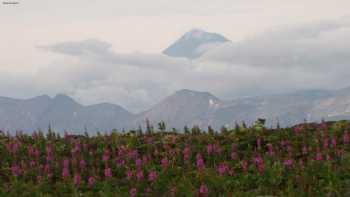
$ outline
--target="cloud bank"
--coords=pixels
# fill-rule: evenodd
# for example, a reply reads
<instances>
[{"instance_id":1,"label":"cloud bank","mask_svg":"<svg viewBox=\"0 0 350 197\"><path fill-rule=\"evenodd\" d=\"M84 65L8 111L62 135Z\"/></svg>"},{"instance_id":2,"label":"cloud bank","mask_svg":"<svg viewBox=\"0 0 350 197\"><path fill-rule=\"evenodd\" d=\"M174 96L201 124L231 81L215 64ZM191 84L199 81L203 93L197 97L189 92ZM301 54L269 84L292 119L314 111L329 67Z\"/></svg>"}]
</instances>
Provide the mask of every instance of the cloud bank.
<instances>
[{"instance_id":1,"label":"cloud bank","mask_svg":"<svg viewBox=\"0 0 350 197\"><path fill-rule=\"evenodd\" d=\"M41 92L52 94L61 92L66 93L84 103L110 102L119 104L134 112L138 112L148 108L176 90L184 88L210 92L224 99L245 96L252 96L264 94L272 94L293 91L303 89L332 89L350 86L350 23L347 17L338 20L318 22L289 27L281 27L241 41L217 46L212 50L207 51L201 58L194 60L189 60L182 58L173 58L160 54L134 53L118 53L112 50L112 46L108 43L96 39L77 41L61 42L37 48L60 56L48 65L39 69L34 73L21 76L19 80L11 80L11 75L2 73L2 80L1 89L12 86L19 90L26 92Z\"/></svg>"}]
</instances>

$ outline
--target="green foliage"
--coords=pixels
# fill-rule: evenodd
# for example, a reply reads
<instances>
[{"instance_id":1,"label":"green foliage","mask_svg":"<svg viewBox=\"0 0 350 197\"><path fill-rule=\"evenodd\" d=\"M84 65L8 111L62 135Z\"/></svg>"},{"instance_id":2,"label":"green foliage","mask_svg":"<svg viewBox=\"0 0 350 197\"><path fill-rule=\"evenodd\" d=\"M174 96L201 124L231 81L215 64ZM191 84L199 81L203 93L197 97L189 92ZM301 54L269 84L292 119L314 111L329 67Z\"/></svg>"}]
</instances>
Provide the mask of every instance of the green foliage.
<instances>
[{"instance_id":1,"label":"green foliage","mask_svg":"<svg viewBox=\"0 0 350 197\"><path fill-rule=\"evenodd\" d=\"M208 127L208 132L203 132L197 125L190 129L185 127L183 132L167 131L164 121L158 125L161 132L154 132L150 123L143 134L142 129L121 133L113 131L109 134L97 133L97 135L66 135L62 137L51 130L45 135L41 132L36 133L31 136L21 133L11 136L0 132L0 196L129 196L135 190L137 196L350 196L350 145L347 139L347 129L350 125L347 121L332 122L324 122L320 124L302 124L289 128L265 129L264 120L260 119L251 127L236 125L235 130L223 127L219 133L214 132L214 128ZM64 160L69 161L68 170L69 174L63 177ZM78 184L75 175L79 175L80 179ZM150 176L151 172L155 173L154 179ZM201 160L204 166L198 167ZM106 173L110 169L111 177ZM89 178L94 180L91 184ZM85 164L80 164L83 159ZM205 188L200 190L201 186Z\"/></svg>"}]
</instances>

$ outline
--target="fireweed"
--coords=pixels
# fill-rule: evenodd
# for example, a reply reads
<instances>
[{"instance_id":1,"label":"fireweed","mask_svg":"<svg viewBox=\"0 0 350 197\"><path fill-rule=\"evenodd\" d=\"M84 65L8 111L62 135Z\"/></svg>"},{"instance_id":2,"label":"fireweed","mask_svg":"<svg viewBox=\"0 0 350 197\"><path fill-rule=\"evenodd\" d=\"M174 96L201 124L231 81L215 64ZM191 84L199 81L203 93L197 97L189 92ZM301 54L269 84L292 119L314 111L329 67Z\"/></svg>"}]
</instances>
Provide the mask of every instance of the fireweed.
<instances>
[{"instance_id":1,"label":"fireweed","mask_svg":"<svg viewBox=\"0 0 350 197\"><path fill-rule=\"evenodd\" d=\"M261 195L284 196L350 196L350 138L348 130L350 124L346 122L317 124L303 124L290 128L257 130L253 128L240 128L222 133L210 132L179 133L169 132L149 132L145 134L125 133L114 133L93 136L83 135L73 135L66 132L62 138L57 134L52 134L46 136L41 132L33 132L30 136L19 132L14 136L0 132L0 196L67 196L71 196L78 193L84 196L230 196L257 196Z\"/></svg>"}]
</instances>

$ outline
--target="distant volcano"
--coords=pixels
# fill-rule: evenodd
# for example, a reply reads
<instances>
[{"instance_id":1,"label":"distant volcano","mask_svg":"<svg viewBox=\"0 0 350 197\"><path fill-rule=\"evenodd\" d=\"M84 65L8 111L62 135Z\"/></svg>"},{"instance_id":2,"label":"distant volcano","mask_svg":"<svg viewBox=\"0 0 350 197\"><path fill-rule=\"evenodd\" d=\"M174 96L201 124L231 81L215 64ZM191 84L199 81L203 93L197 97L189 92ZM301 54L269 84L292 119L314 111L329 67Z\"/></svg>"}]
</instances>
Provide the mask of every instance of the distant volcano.
<instances>
[{"instance_id":1,"label":"distant volcano","mask_svg":"<svg viewBox=\"0 0 350 197\"><path fill-rule=\"evenodd\" d=\"M162 52L165 54L172 57L183 57L191 59L194 59L199 57L208 50L221 44L229 41L228 39L221 35L216 33L211 33L198 29L194 29L186 33L179 39Z\"/></svg>"}]
</instances>

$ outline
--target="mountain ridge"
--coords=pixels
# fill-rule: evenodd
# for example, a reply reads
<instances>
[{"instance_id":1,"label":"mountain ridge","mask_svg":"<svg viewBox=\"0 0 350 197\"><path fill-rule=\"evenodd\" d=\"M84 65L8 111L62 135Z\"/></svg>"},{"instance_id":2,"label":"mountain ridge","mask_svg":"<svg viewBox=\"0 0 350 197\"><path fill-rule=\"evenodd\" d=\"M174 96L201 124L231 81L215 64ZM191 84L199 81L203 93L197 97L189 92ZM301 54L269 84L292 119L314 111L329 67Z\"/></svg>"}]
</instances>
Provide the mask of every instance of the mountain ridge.
<instances>
[{"instance_id":1,"label":"mountain ridge","mask_svg":"<svg viewBox=\"0 0 350 197\"><path fill-rule=\"evenodd\" d=\"M38 129L45 129L49 124L55 129L59 131L67 130L80 132L85 128L93 130L109 131L113 129L135 129L139 126L145 127L145 120L148 119L154 125L161 121L165 121L169 128L180 128L197 125L205 129L209 125L215 128L219 128L225 126L233 127L236 123L244 121L248 124L252 124L257 118L266 118L268 126L275 126L278 120L281 126L288 126L304 122L305 119L309 121L319 121L323 118L327 120L350 119L350 87L336 90L306 90L283 94L254 97L248 97L231 100L222 100L208 92L197 91L186 89L179 90L166 97L146 111L135 114L130 112L119 105L108 103L101 103L90 105L81 105L72 98L66 95L59 94L54 97L50 97L46 95L39 96L27 99L14 99L7 97L0 97L0 129L13 131L18 130L32 131Z\"/></svg>"}]
</instances>

